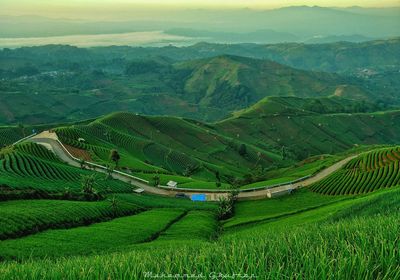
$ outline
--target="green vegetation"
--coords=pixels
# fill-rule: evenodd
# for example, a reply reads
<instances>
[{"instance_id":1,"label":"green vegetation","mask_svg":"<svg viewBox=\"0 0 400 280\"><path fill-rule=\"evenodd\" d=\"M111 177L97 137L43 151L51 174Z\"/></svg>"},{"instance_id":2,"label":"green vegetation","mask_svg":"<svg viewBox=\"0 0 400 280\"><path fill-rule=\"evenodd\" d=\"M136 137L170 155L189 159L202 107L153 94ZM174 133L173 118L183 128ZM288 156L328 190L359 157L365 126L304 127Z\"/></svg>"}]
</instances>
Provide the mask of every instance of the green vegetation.
<instances>
[{"instance_id":1,"label":"green vegetation","mask_svg":"<svg viewBox=\"0 0 400 280\"><path fill-rule=\"evenodd\" d=\"M209 210L211 211L216 209L217 207L216 203L210 202L195 202L185 199L179 199L166 197L162 197L154 195L146 194L142 195L132 194L116 194L115 197L119 200L134 204L146 208L177 208L189 210L194 210L192 209L201 210Z\"/></svg>"},{"instance_id":2,"label":"green vegetation","mask_svg":"<svg viewBox=\"0 0 400 280\"><path fill-rule=\"evenodd\" d=\"M400 111L393 111L370 113L318 113L302 110L302 100L298 98L266 98L252 107L239 113L232 118L223 121L216 124L216 129L229 135L236 135L237 140L262 149L272 149L281 155L282 147L285 147L285 156L290 159L302 160L315 155L328 154L336 154L360 145L373 144L394 144L399 141L400 129ZM324 105L328 106L329 102Z\"/></svg>"},{"instance_id":3,"label":"green vegetation","mask_svg":"<svg viewBox=\"0 0 400 280\"><path fill-rule=\"evenodd\" d=\"M289 167L282 168L276 169L266 172L264 176L271 179L265 181L261 181L241 186L241 189L257 188L258 187L272 186L293 181L307 176L310 176L332 165L336 162L340 160L344 155L322 155L308 158L293 165Z\"/></svg>"},{"instance_id":4,"label":"green vegetation","mask_svg":"<svg viewBox=\"0 0 400 280\"><path fill-rule=\"evenodd\" d=\"M80 125L57 128L56 132L62 142L68 145L88 152L92 160L101 164L109 164L109 151L117 148L120 156L119 167L128 172L132 172L136 176L152 181L156 176L160 178L160 183L165 185L169 180L177 181L183 187L203 188L205 187L216 188L217 175L218 173L223 183L229 183L235 178L251 172L255 165L267 166L274 162L281 163L281 158L277 155L266 150L262 150L250 145L246 145L246 153L241 155L240 148L244 144L231 137L221 135L210 126L189 120L169 117L147 117L124 113L117 113L99 119L87 125ZM80 138L86 139L84 143L76 141ZM184 132L177 135L176 131Z\"/></svg>"},{"instance_id":5,"label":"green vegetation","mask_svg":"<svg viewBox=\"0 0 400 280\"><path fill-rule=\"evenodd\" d=\"M163 242L174 241L203 240L208 241L215 236L217 228L217 224L214 213L207 211L191 211L180 220L172 225L170 228L161 234L157 241Z\"/></svg>"},{"instance_id":6,"label":"green vegetation","mask_svg":"<svg viewBox=\"0 0 400 280\"><path fill-rule=\"evenodd\" d=\"M262 279L400 279L399 221L400 217L400 112L393 104L400 104L399 90L398 57L399 39L358 44L339 43L321 46L292 44L270 45L223 45L201 44L185 48L139 48L119 47L82 49L65 46L50 46L0 51L0 123L13 124L0 129L0 279L135 279L152 278L147 274L169 274L200 273L206 277L224 279L235 273L240 279L245 274ZM271 199L238 201L239 188L246 189L284 183L315 174L341 160L354 155L352 159L339 170L307 188L294 189L289 195ZM69 166L44 146L28 142L10 145L33 132L51 129L56 134L69 152L80 161L80 168ZM179 182L176 198L135 193L136 186L111 178L114 169L145 179L154 187L166 185L169 180ZM229 195L218 202L192 202L178 188L215 189L231 190ZM37 123L58 123L96 116L118 110L127 110L144 114L119 112L75 123L32 126ZM107 166L108 174L101 174L86 166L87 161ZM266 57L295 68L269 61Z\"/></svg>"},{"instance_id":7,"label":"green vegetation","mask_svg":"<svg viewBox=\"0 0 400 280\"><path fill-rule=\"evenodd\" d=\"M391 148L378 149L368 152L362 154L348 163L340 170L328 177L318 182L311 186L311 190L324 194L333 195L355 194L371 192L383 188L387 188L398 185L400 184L400 174L399 170L400 160L400 147L393 147Z\"/></svg>"},{"instance_id":8,"label":"green vegetation","mask_svg":"<svg viewBox=\"0 0 400 280\"><path fill-rule=\"evenodd\" d=\"M0 124L28 124L57 123L91 118L117 111L129 110L136 113L156 115L176 115L208 121L222 120L234 110L245 108L268 96L326 97L334 95L356 100L351 107L352 111L381 110L399 103L399 83L398 64L399 38L358 44L340 43L321 45L287 44L269 45L234 45L202 44L184 48L145 48L113 47L88 49L57 45L27 48L0 50L0 76L1 82L0 111Z\"/></svg>"},{"instance_id":9,"label":"green vegetation","mask_svg":"<svg viewBox=\"0 0 400 280\"><path fill-rule=\"evenodd\" d=\"M323 154L336 154L361 145L377 143L394 143L400 140L399 111L372 113L332 113L352 105L352 102L336 98L318 99L323 104L325 113L312 112L301 108L307 103L298 98L271 98L266 99L226 120L215 124L206 124L191 120L172 117L148 117L125 113L116 113L99 119L88 124L56 128L56 132L62 142L75 148L76 157L83 153L90 156L90 160L106 166L110 164L110 151L117 148L120 158L117 164L121 170L130 173L154 183L164 185L171 180L178 182L178 187L187 188L215 188L226 189L235 181L246 188L270 185L300 178L317 172L340 158ZM83 138L86 142L79 142L78 138ZM295 164L297 160L306 161ZM355 132L354 127L360 127Z\"/></svg>"},{"instance_id":10,"label":"green vegetation","mask_svg":"<svg viewBox=\"0 0 400 280\"><path fill-rule=\"evenodd\" d=\"M19 200L17 201L9 201L0 203L0 212L1 210L0 223L2 226L0 230L0 240L11 238L15 238L49 229L60 228L67 228L82 225L86 225L108 219L117 216L122 216L135 213L144 209L134 204L121 201L114 210L110 202L111 201L91 202L59 201L51 200Z\"/></svg>"},{"instance_id":11,"label":"green vegetation","mask_svg":"<svg viewBox=\"0 0 400 280\"><path fill-rule=\"evenodd\" d=\"M55 193L64 193L67 199L70 192L81 192L81 180L82 176L95 176L92 171L78 169L61 162L55 155L44 147L33 143L23 143L13 147L5 148L0 151L0 185L4 185L12 189L25 190L35 190L40 192ZM97 177L94 183L94 191L102 193L115 192L131 192L132 188L130 185L114 180Z\"/></svg>"},{"instance_id":12,"label":"green vegetation","mask_svg":"<svg viewBox=\"0 0 400 280\"><path fill-rule=\"evenodd\" d=\"M108 250L117 250L127 245L149 241L155 238L161 232L178 219L185 213L181 210L171 209L154 209L129 217L118 218L111 221L95 224L85 227L81 227L65 230L51 230L15 240L5 240L0 243L0 258L5 259L14 258L41 257L57 257L72 255L88 254Z\"/></svg>"},{"instance_id":13,"label":"green vegetation","mask_svg":"<svg viewBox=\"0 0 400 280\"><path fill-rule=\"evenodd\" d=\"M75 278L100 279L132 277L139 279L144 277L146 272L159 273L201 273L208 275L213 272L228 274L232 273L254 275L264 279L273 279L283 277L290 278L300 274L309 279L397 279L400 275L399 252L397 243L399 227L399 188L391 191L378 192L368 196L342 201L260 224L253 225L223 236L217 241L204 246L204 242L181 242L172 240L153 243L165 245L152 248L152 243L139 245L136 250L131 246L129 250L116 253L83 257L76 257L59 260L29 260L22 263L10 262L0 264L1 278L40 279ZM362 211L353 216L352 211L358 207ZM367 207L368 203L373 203L373 208Z\"/></svg>"},{"instance_id":14,"label":"green vegetation","mask_svg":"<svg viewBox=\"0 0 400 280\"><path fill-rule=\"evenodd\" d=\"M312 209L320 207L324 205L339 201L341 198L323 196L312 192L306 189L301 189L290 195L266 200L244 201L240 201L235 204L234 211L234 216L224 222L224 228L228 229L232 227L260 222L270 220L303 212Z\"/></svg>"}]
</instances>

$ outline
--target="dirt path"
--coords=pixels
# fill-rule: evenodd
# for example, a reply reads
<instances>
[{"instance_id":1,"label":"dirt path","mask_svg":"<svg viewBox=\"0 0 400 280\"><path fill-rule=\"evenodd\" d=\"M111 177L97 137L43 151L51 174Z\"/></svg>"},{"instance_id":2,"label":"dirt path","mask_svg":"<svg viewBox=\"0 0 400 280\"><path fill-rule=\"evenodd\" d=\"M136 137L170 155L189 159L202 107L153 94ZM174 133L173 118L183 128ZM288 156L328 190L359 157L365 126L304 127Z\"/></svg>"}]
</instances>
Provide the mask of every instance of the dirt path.
<instances>
[{"instance_id":1,"label":"dirt path","mask_svg":"<svg viewBox=\"0 0 400 280\"><path fill-rule=\"evenodd\" d=\"M328 176L342 167L358 155L354 156L351 156L340 161L316 174L316 175L297 183L284 185L272 188L250 191L240 191L238 198L240 200L250 200L268 198L286 194L291 190L310 185ZM183 193L189 196L193 194L200 193L207 195L207 200L217 201L221 197L225 197L229 194L227 191L209 190L205 189L201 190L175 189L160 188L151 186L139 178L115 170L112 175L113 178L136 186L148 193L165 196L174 196L178 193ZM63 146L55 133L45 131L27 140L44 146L53 152L63 161L72 166L80 168L81 166L80 162L71 155ZM92 164L92 169L98 172L107 173L106 167L95 164Z\"/></svg>"}]
</instances>

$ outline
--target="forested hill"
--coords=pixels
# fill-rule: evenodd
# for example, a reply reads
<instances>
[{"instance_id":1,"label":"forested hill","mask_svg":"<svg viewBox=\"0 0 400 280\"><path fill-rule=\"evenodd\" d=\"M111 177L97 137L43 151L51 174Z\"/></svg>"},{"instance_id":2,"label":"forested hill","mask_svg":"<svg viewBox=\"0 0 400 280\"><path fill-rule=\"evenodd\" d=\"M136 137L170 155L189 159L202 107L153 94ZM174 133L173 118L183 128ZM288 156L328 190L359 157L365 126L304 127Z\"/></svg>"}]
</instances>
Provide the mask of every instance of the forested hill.
<instances>
[{"instance_id":1,"label":"forested hill","mask_svg":"<svg viewBox=\"0 0 400 280\"><path fill-rule=\"evenodd\" d=\"M378 104L381 111L400 104L397 53L398 39L357 44L343 43L320 45L222 45L201 44L184 48L167 47L163 48L140 48L116 47L84 49L60 45L17 49L13 50L5 49L0 52L0 124L36 124L75 121L95 117L117 111L126 111L149 115L167 115L187 117L205 121L214 121L224 119L234 111L246 108L268 96L321 97L335 96ZM247 57L251 56L266 57L267 50L280 49L285 58L293 57L293 61L301 61L304 57L318 64L318 51L332 53L335 46L342 53L335 56L351 64L354 71L349 74L345 67L334 66L338 73L331 73L296 69L305 67L297 64L295 68L270 60ZM369 55L374 55L381 50L386 54L370 60ZM218 53L235 53L235 55L222 55L212 56ZM374 67L365 69L360 67L368 64ZM327 58L326 63L334 65L331 60ZM346 55L346 49L354 49ZM307 53L298 51L308 49ZM294 64L289 61L283 61L289 64ZM366 64L360 60L365 58ZM301 59L296 59L297 54Z\"/></svg>"}]
</instances>

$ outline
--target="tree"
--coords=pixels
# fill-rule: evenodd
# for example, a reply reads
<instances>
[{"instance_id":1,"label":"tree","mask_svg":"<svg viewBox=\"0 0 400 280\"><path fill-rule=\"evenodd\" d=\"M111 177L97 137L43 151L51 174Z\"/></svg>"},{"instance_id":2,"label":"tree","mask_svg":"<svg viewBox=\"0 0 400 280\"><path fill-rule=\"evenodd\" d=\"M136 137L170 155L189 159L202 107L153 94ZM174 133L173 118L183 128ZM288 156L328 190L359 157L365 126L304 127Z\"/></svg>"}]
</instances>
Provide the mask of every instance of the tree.
<instances>
[{"instance_id":1,"label":"tree","mask_svg":"<svg viewBox=\"0 0 400 280\"><path fill-rule=\"evenodd\" d=\"M106 166L107 168L106 172L107 170L106 180L110 179L111 177L112 179L112 174L114 169L113 168L111 164L110 164Z\"/></svg>"},{"instance_id":2,"label":"tree","mask_svg":"<svg viewBox=\"0 0 400 280\"><path fill-rule=\"evenodd\" d=\"M120 156L117 150L113 149L112 151L111 149L110 156L110 160L114 162L116 167L118 167L119 159L120 161Z\"/></svg>"},{"instance_id":3,"label":"tree","mask_svg":"<svg viewBox=\"0 0 400 280\"><path fill-rule=\"evenodd\" d=\"M239 194L239 189L235 189L231 190L228 196L229 197L220 197L219 200L219 204L217 212L218 214L218 219L220 220L224 220L230 218L234 213L234 206L236 201Z\"/></svg>"},{"instance_id":4,"label":"tree","mask_svg":"<svg viewBox=\"0 0 400 280\"><path fill-rule=\"evenodd\" d=\"M113 214L114 218L115 217L117 216L118 204L119 204L117 199L115 195L114 195L112 199L109 200L110 204Z\"/></svg>"},{"instance_id":5,"label":"tree","mask_svg":"<svg viewBox=\"0 0 400 280\"><path fill-rule=\"evenodd\" d=\"M239 155L244 156L247 154L247 148L245 144L241 144L239 147L239 151L238 149Z\"/></svg>"},{"instance_id":6,"label":"tree","mask_svg":"<svg viewBox=\"0 0 400 280\"><path fill-rule=\"evenodd\" d=\"M233 178L230 182L230 186L231 184L230 188L233 190L238 190L240 188L241 182L239 178Z\"/></svg>"},{"instance_id":7,"label":"tree","mask_svg":"<svg viewBox=\"0 0 400 280\"><path fill-rule=\"evenodd\" d=\"M217 183L216 181L216 187L219 188L220 188L222 184L221 183L219 180Z\"/></svg>"},{"instance_id":8,"label":"tree","mask_svg":"<svg viewBox=\"0 0 400 280\"><path fill-rule=\"evenodd\" d=\"M219 199L219 203L217 212L218 218L219 220L223 220L227 219L231 217L233 213L233 201L229 198L224 197L220 197Z\"/></svg>"},{"instance_id":9,"label":"tree","mask_svg":"<svg viewBox=\"0 0 400 280\"><path fill-rule=\"evenodd\" d=\"M215 174L217 181L218 182L222 181L221 180L219 171L217 170L215 173Z\"/></svg>"},{"instance_id":10,"label":"tree","mask_svg":"<svg viewBox=\"0 0 400 280\"><path fill-rule=\"evenodd\" d=\"M92 175L81 175L81 184L82 192L85 196L87 198L93 198L97 193L97 192L94 187L95 185L96 177L95 179L95 174L90 174Z\"/></svg>"},{"instance_id":11,"label":"tree","mask_svg":"<svg viewBox=\"0 0 400 280\"><path fill-rule=\"evenodd\" d=\"M20 129L23 136L24 138L25 136L25 128L23 124L22 123L18 123L18 128Z\"/></svg>"},{"instance_id":12,"label":"tree","mask_svg":"<svg viewBox=\"0 0 400 280\"><path fill-rule=\"evenodd\" d=\"M72 195L71 191L69 187L65 187L67 188L64 188L64 192L63 195L64 199L71 199Z\"/></svg>"},{"instance_id":13,"label":"tree","mask_svg":"<svg viewBox=\"0 0 400 280\"><path fill-rule=\"evenodd\" d=\"M153 177L154 185L154 186L158 186L160 183L160 177L157 175Z\"/></svg>"},{"instance_id":14,"label":"tree","mask_svg":"<svg viewBox=\"0 0 400 280\"><path fill-rule=\"evenodd\" d=\"M80 158L79 163L80 163L80 167L81 169L85 169L85 163L86 163L84 159L82 158Z\"/></svg>"},{"instance_id":15,"label":"tree","mask_svg":"<svg viewBox=\"0 0 400 280\"><path fill-rule=\"evenodd\" d=\"M285 146L282 146L281 150L281 154L282 160L286 159L286 150Z\"/></svg>"}]
</instances>

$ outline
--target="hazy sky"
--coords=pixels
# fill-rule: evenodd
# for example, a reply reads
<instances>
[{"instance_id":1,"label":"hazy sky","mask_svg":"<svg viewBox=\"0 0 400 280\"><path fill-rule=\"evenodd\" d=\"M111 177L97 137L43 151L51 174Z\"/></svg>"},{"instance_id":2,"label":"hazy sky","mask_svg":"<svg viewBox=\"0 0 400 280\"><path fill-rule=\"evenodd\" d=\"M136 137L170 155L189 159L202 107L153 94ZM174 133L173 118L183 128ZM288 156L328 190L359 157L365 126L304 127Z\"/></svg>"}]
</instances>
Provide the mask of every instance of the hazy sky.
<instances>
[{"instance_id":1,"label":"hazy sky","mask_svg":"<svg viewBox=\"0 0 400 280\"><path fill-rule=\"evenodd\" d=\"M83 17L87 18L106 17L113 18L121 11L146 9L144 10L155 9L169 9L207 7L226 7L247 7L257 9L265 9L296 5L314 5L330 7L346 7L350 6L377 7L400 6L400 0L301 0L201 0L0 0L0 15L22 15L26 14L33 15L38 15L54 17L67 17L72 18Z\"/></svg>"}]
</instances>

